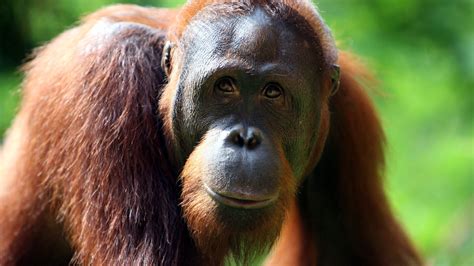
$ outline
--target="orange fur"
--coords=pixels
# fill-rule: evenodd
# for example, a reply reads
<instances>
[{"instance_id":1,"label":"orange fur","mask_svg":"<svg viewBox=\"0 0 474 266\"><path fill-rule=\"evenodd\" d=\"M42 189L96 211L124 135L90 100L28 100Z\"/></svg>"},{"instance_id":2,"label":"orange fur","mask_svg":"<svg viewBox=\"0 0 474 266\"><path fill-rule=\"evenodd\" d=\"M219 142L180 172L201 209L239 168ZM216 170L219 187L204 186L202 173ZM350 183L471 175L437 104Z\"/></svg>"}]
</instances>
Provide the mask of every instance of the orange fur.
<instances>
[{"instance_id":1,"label":"orange fur","mask_svg":"<svg viewBox=\"0 0 474 266\"><path fill-rule=\"evenodd\" d=\"M308 235L306 231L306 225L303 223L299 209L295 200L293 200L288 210L278 239L269 255L266 259L265 264L267 266L305 265L316 265L317 255L316 249L314 243Z\"/></svg>"},{"instance_id":2,"label":"orange fur","mask_svg":"<svg viewBox=\"0 0 474 266\"><path fill-rule=\"evenodd\" d=\"M175 181L167 164L160 142L153 109L157 104L153 101L158 98L158 89L151 85L159 81L160 73L153 71L151 57L160 57L152 49L160 46L160 27L165 28L175 15L175 11L140 8L133 6L123 5L108 8L88 17L81 26L67 31L36 53L35 59L26 66L26 79L23 85L23 102L15 123L9 132L6 148L18 141L18 146L5 149L2 154L5 163L1 173L2 179L15 180L3 195L0 204L0 265L10 265L36 263L64 263L71 254L67 250L57 262L43 250L58 251L53 243L62 243L63 236L53 233L63 228L75 252L75 262L82 264L135 264L176 263L178 250L186 240L177 241L186 229L177 210L179 191L173 191ZM159 215L167 215L169 220L163 227L149 224L159 220ZM47 242L38 235L41 230L51 237ZM138 62L122 61L122 58L140 58ZM45 226L48 220L56 221L57 226ZM136 46L132 43L127 44L126 40L139 41ZM19 149L17 153L8 153L9 149ZM139 45L146 48L136 49ZM3 171L10 168L15 171Z\"/></svg>"},{"instance_id":3,"label":"orange fur","mask_svg":"<svg viewBox=\"0 0 474 266\"><path fill-rule=\"evenodd\" d=\"M121 5L106 8L86 17L80 26L69 30L35 53L35 58L26 65L22 106L3 146L0 163L0 265L67 263L72 258L65 237L74 252L73 263L90 265L159 265L222 264L229 250L245 262L257 251L264 249L281 233L266 265L412 265L421 265L421 261L393 216L383 192L381 174L384 162L383 150L384 136L374 109L358 78L365 75L362 67L346 54L338 55L330 33L310 1L287 0L221 1L202 0L189 2L182 10L167 10ZM292 171L282 151L278 152L284 170L281 178L282 196L272 213L239 236L257 249L249 250L242 246L232 230L216 219L214 202L203 194L201 178L207 171L200 161L205 151L199 144L189 158L181 174L169 156L174 140L172 129L172 104L182 65L180 58L180 40L187 27L200 12L212 5L231 2L246 5L285 6L303 18L311 27L310 35L319 41L320 50L316 51L326 63L318 73L322 75L322 115L317 143L305 172L307 177L302 184L295 184ZM177 48L172 51L172 74L167 78L159 66L163 44L167 40L175 41ZM335 63L340 64L342 73L341 88L335 96L329 96L329 67Z\"/></svg>"}]
</instances>

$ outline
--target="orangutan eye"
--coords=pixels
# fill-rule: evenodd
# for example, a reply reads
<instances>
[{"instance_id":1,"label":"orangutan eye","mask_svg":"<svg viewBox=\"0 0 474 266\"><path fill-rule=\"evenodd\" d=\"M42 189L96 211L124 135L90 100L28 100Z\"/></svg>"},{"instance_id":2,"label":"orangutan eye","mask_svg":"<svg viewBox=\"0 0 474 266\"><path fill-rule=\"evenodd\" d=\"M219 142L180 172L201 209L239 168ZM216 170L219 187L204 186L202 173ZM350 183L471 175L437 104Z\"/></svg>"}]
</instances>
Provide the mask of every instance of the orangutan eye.
<instances>
[{"instance_id":1,"label":"orangutan eye","mask_svg":"<svg viewBox=\"0 0 474 266\"><path fill-rule=\"evenodd\" d=\"M232 94L238 91L237 90L235 83L233 79L229 77L224 77L217 80L217 82L215 84L215 89L224 94Z\"/></svg>"},{"instance_id":2,"label":"orangutan eye","mask_svg":"<svg viewBox=\"0 0 474 266\"><path fill-rule=\"evenodd\" d=\"M270 83L266 85L263 91L263 95L268 98L273 99L275 99L279 97L283 94L283 90L278 84L274 83Z\"/></svg>"}]
</instances>

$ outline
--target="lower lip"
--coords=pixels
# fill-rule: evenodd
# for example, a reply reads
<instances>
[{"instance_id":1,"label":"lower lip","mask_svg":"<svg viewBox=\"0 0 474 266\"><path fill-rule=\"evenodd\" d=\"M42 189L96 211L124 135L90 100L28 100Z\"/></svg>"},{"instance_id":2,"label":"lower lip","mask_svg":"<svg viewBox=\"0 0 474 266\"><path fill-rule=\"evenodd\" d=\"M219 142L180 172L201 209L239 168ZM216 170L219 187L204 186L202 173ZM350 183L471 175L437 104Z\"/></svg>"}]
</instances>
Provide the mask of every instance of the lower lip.
<instances>
[{"instance_id":1,"label":"lower lip","mask_svg":"<svg viewBox=\"0 0 474 266\"><path fill-rule=\"evenodd\" d=\"M273 203L276 199L276 197L268 199L262 200L257 200L241 199L225 196L214 191L206 185L204 185L205 188L207 193L215 200L220 203L230 207L246 209L256 209L265 207Z\"/></svg>"}]
</instances>

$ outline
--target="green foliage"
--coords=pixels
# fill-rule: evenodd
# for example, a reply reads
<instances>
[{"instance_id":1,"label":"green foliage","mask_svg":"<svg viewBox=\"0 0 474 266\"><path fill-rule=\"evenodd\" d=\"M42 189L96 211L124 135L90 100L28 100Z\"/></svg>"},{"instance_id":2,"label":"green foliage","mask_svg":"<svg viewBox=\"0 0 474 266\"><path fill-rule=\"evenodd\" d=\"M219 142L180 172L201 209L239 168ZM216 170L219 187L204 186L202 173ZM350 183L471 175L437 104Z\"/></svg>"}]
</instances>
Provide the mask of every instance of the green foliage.
<instances>
[{"instance_id":1,"label":"green foliage","mask_svg":"<svg viewBox=\"0 0 474 266\"><path fill-rule=\"evenodd\" d=\"M474 34L470 17L473 10L473 1L432 1L386 0L360 1L351 5L349 1L338 1L320 0L320 9L343 48L357 53L367 60L370 67L376 70L376 75L380 82L381 95L375 95L388 139L387 151L388 155L386 188L396 213L428 261L434 265L474 265L473 221L474 201L473 163L474 159L473 133L474 125L472 116L474 77Z\"/></svg>"},{"instance_id":2,"label":"green foliage","mask_svg":"<svg viewBox=\"0 0 474 266\"><path fill-rule=\"evenodd\" d=\"M388 137L387 154L387 191L396 213L428 261L433 265L474 265L474 175L473 111L474 99L474 32L472 20L474 2L469 0L448 1L442 0L369 0L361 1L339 0L318 0L318 5L321 13L328 23L342 48L359 53L380 81L380 93L374 95ZM38 45L50 39L73 24L80 16L103 6L117 1L111 0L97 0L84 2L79 0L21 0L25 4L13 6L26 8L25 17L18 20L27 23L28 41ZM0 71L0 135L4 132L12 118L18 102L17 88L20 82L20 75L6 69ZM127 1L144 5L175 6L184 1L162 0L137 1ZM0 54L0 59L7 58L9 54Z\"/></svg>"},{"instance_id":3,"label":"green foliage","mask_svg":"<svg viewBox=\"0 0 474 266\"><path fill-rule=\"evenodd\" d=\"M18 89L20 81L20 75L16 73L10 72L0 72L0 141L3 134L9 126L16 110L18 105L19 99L19 94Z\"/></svg>"}]
</instances>

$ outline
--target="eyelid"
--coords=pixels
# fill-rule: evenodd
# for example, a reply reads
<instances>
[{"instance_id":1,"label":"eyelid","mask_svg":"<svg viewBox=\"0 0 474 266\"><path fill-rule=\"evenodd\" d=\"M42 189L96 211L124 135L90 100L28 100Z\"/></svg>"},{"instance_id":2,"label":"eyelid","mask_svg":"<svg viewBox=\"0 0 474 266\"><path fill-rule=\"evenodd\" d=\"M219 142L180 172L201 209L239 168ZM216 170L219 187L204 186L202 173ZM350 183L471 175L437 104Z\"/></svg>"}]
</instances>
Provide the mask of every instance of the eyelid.
<instances>
[{"instance_id":1,"label":"eyelid","mask_svg":"<svg viewBox=\"0 0 474 266\"><path fill-rule=\"evenodd\" d=\"M215 90L219 93L226 95L232 95L238 93L238 87L237 87L235 79L229 76L223 76L225 77L218 78L214 83L214 90ZM222 85L226 86L230 86L230 89L225 89L220 86ZM225 84L225 83L229 83L230 84Z\"/></svg>"},{"instance_id":2,"label":"eyelid","mask_svg":"<svg viewBox=\"0 0 474 266\"><path fill-rule=\"evenodd\" d=\"M284 95L284 90L282 86L279 83L275 82L268 82L264 87L262 91L263 96L270 99L277 99ZM270 96L267 95L267 93L270 88L275 89L275 88L277 89L279 93L278 95L274 97Z\"/></svg>"}]
</instances>

